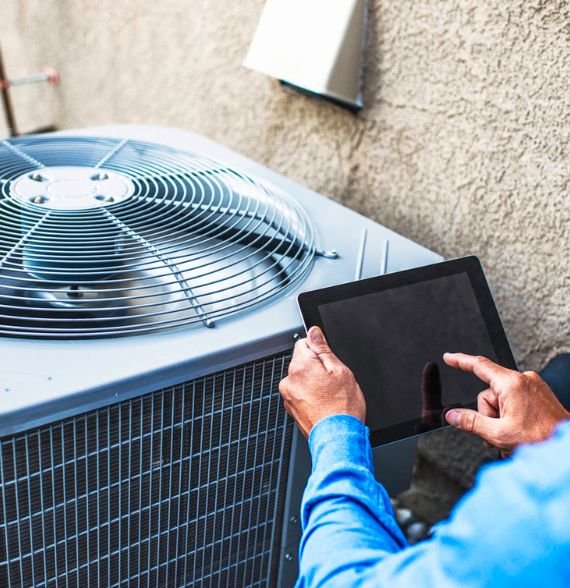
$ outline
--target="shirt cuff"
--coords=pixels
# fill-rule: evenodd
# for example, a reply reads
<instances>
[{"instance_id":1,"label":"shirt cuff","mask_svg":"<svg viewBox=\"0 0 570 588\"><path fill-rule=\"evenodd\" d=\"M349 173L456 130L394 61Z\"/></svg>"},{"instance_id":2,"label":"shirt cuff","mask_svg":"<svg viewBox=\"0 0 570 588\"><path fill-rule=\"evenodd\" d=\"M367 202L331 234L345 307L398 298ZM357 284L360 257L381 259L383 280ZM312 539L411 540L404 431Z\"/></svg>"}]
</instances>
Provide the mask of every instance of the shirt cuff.
<instances>
[{"instance_id":1,"label":"shirt cuff","mask_svg":"<svg viewBox=\"0 0 570 588\"><path fill-rule=\"evenodd\" d=\"M356 466L361 466L373 472L373 463L372 452L369 440L369 430L359 419L350 415L341 414L326 417L320 420L312 429L309 435L308 442L314 470L318 461L321 467L343 462L349 462Z\"/></svg>"}]
</instances>

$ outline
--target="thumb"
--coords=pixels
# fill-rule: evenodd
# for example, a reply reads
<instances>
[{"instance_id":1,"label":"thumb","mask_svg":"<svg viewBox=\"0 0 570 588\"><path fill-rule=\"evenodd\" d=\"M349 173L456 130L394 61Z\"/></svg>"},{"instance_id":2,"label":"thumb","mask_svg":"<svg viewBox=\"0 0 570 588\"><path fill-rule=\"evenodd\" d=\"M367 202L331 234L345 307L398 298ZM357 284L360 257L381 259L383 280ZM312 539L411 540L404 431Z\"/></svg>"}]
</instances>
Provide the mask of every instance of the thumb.
<instances>
[{"instance_id":1,"label":"thumb","mask_svg":"<svg viewBox=\"0 0 570 588\"><path fill-rule=\"evenodd\" d=\"M459 429L476 435L495 446L499 425L499 419L486 416L474 410L468 409L452 409L445 414L445 418L449 424Z\"/></svg>"},{"instance_id":2,"label":"thumb","mask_svg":"<svg viewBox=\"0 0 570 588\"><path fill-rule=\"evenodd\" d=\"M319 358L323 364L325 369L329 370L337 366L340 362L330 348L326 340L322 331L319 327L313 326L308 331L307 343L309 347Z\"/></svg>"}]
</instances>

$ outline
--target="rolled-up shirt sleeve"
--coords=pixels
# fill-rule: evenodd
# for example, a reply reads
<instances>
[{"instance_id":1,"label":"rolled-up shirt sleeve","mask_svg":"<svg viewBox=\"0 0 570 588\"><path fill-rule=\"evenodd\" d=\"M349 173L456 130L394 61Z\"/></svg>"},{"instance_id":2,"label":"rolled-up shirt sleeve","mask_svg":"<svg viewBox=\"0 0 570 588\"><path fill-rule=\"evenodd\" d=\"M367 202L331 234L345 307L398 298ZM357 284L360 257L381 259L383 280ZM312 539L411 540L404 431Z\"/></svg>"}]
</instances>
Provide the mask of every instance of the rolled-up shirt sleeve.
<instances>
[{"instance_id":1,"label":"rolled-up shirt sleeve","mask_svg":"<svg viewBox=\"0 0 570 588\"><path fill-rule=\"evenodd\" d=\"M302 508L303 535L300 548L300 574L297 587L348 587L433 588L532 587L567 588L570 584L570 424L563 425L550 441L520 448L513 459L486 467L478 477L474 488L460 501L448 521L438 525L431 539L409 548L395 521L390 501L384 489L375 479L367 429L355 417L336 415L322 420L312 429L309 439L313 468L303 499Z\"/></svg>"}]
</instances>

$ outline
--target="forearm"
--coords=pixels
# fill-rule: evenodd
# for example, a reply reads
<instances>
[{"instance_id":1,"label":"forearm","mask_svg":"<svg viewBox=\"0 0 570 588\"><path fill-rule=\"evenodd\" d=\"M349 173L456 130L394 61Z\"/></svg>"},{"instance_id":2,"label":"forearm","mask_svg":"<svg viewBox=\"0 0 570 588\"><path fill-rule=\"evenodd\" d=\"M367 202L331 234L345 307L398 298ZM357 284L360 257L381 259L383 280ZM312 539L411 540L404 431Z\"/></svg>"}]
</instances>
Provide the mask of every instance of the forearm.
<instances>
[{"instance_id":1,"label":"forearm","mask_svg":"<svg viewBox=\"0 0 570 588\"><path fill-rule=\"evenodd\" d=\"M375 480L367 429L356 418L342 415L324 419L315 426L310 435L309 443L313 460L313 470L304 496L302 508L303 537L301 545L299 586L337 585L348 586L354 584L361 573L380 562L385 556L397 552L406 546L406 542L394 519L390 501L383 487Z\"/></svg>"},{"instance_id":2,"label":"forearm","mask_svg":"<svg viewBox=\"0 0 570 588\"><path fill-rule=\"evenodd\" d=\"M331 443L338 459L318 450L326 439L311 440L316 459L303 506L304 537L302 542L300 586L340 586L354 588L389 586L393 588L480 588L484 586L567 588L570 575L570 561L567 548L570 544L570 520L568 506L570 499L570 460L566 459L570 445L570 424L563 425L550 441L521 448L513 459L487 467L478 478L474 489L463 498L448 521L440 525L431 539L403 550L404 540L394 522L385 492L373 480L371 468L350 460L353 456ZM344 442L349 447L358 447L361 442L353 437L354 430Z\"/></svg>"}]
</instances>

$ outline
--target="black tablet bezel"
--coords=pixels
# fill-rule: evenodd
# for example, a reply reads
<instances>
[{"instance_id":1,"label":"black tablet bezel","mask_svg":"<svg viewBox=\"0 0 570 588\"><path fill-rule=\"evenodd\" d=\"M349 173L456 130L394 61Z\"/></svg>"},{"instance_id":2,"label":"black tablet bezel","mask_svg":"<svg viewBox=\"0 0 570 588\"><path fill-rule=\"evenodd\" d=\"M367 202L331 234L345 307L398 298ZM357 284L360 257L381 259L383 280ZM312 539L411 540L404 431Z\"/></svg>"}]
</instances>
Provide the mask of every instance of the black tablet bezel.
<instances>
[{"instance_id":1,"label":"black tablet bezel","mask_svg":"<svg viewBox=\"0 0 570 588\"><path fill-rule=\"evenodd\" d=\"M326 333L319 311L319 306L365 295L457 274L467 274L470 282L499 364L510 369L518 369L479 259L474 255L362 280L302 293L297 298L300 311L307 331L311 326L318 326ZM371 430L370 438L373 446L384 444L420 434L421 422L419 418L376 430ZM463 406L476 408L476 398L472 403Z\"/></svg>"}]
</instances>

